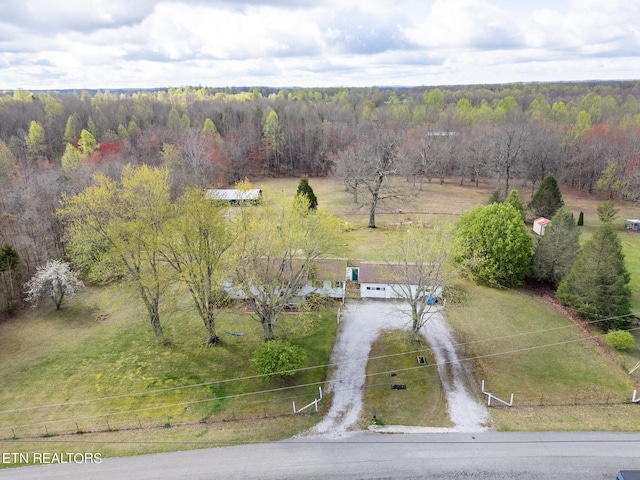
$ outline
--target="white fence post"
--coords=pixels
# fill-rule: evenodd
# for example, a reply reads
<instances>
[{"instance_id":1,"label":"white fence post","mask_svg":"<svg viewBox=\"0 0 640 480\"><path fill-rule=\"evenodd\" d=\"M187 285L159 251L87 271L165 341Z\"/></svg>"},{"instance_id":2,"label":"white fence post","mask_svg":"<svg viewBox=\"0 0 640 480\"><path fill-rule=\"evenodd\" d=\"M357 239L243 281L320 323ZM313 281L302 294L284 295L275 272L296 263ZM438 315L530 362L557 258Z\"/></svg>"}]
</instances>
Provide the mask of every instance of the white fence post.
<instances>
[{"instance_id":1,"label":"white fence post","mask_svg":"<svg viewBox=\"0 0 640 480\"><path fill-rule=\"evenodd\" d=\"M296 408L295 402L291 402L293 403L293 408L294 414L295 414L299 413L313 405L315 405L315 411L318 412L318 402L322 400L323 396L322 389L321 385L319 388L319 397L318 399L314 399L314 401L298 410Z\"/></svg>"},{"instance_id":2,"label":"white fence post","mask_svg":"<svg viewBox=\"0 0 640 480\"><path fill-rule=\"evenodd\" d=\"M491 406L491 400L494 399L502 403L507 406L513 406L513 404L514 394L512 393L510 398L510 402L507 402L486 391L485 390L485 384L484 380L482 380L481 385L481 390L483 394L487 395L488 398L487 403L488 406Z\"/></svg>"},{"instance_id":3,"label":"white fence post","mask_svg":"<svg viewBox=\"0 0 640 480\"><path fill-rule=\"evenodd\" d=\"M640 397L636 398L636 396L637 390L634 390L632 399L632 403L635 403L640 402Z\"/></svg>"}]
</instances>

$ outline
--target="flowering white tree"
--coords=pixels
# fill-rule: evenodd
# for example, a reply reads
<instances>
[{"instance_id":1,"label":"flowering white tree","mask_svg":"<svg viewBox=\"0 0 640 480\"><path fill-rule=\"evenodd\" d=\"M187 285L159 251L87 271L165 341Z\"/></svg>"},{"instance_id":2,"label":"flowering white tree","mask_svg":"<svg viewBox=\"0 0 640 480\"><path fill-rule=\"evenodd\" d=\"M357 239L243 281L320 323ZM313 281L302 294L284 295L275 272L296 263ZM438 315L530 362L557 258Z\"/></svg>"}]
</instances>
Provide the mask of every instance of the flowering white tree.
<instances>
[{"instance_id":1,"label":"flowering white tree","mask_svg":"<svg viewBox=\"0 0 640 480\"><path fill-rule=\"evenodd\" d=\"M59 260L51 260L44 266L37 267L37 272L25 285L25 290L27 294L27 301L36 306L42 297L49 296L56 305L56 310L59 310L62 302L65 297L72 297L78 290L84 286L82 282L77 278L77 273L72 271L67 263Z\"/></svg>"}]
</instances>

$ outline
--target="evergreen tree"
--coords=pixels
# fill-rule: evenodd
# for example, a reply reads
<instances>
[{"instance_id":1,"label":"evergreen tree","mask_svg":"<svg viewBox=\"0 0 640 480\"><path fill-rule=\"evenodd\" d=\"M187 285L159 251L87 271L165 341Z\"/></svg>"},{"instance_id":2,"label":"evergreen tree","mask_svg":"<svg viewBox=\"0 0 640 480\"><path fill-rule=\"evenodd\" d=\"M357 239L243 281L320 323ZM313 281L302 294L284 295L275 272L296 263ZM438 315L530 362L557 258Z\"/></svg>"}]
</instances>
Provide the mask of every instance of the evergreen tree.
<instances>
[{"instance_id":1,"label":"evergreen tree","mask_svg":"<svg viewBox=\"0 0 640 480\"><path fill-rule=\"evenodd\" d=\"M219 135L218 131L215 125L212 120L208 117L207 117L204 122L202 133L207 134L205 135L210 135L217 138Z\"/></svg>"},{"instance_id":2,"label":"evergreen tree","mask_svg":"<svg viewBox=\"0 0 640 480\"><path fill-rule=\"evenodd\" d=\"M579 250L578 238L580 233L577 228L573 214L563 206L553 217L550 225L546 226L545 235L538 238L532 264L532 276L539 281L544 281L557 286L571 268L577 257Z\"/></svg>"},{"instance_id":3,"label":"evergreen tree","mask_svg":"<svg viewBox=\"0 0 640 480\"><path fill-rule=\"evenodd\" d=\"M619 209L615 207L615 203L611 200L598 204L597 209L597 213L599 218L601 222L606 223L611 223L618 217Z\"/></svg>"},{"instance_id":4,"label":"evergreen tree","mask_svg":"<svg viewBox=\"0 0 640 480\"><path fill-rule=\"evenodd\" d=\"M574 308L587 317L595 320L628 315L630 311L631 291L629 287L630 275L626 268L620 240L610 223L603 223L594 233L591 239L586 243L568 274L558 286L557 295L562 302ZM600 328L606 331L612 328L624 328L628 326L629 320L625 318L614 318L599 323Z\"/></svg>"},{"instance_id":5,"label":"evergreen tree","mask_svg":"<svg viewBox=\"0 0 640 480\"><path fill-rule=\"evenodd\" d=\"M73 144L76 140L77 137L78 121L75 115L70 115L67 120L63 137L65 142Z\"/></svg>"},{"instance_id":6,"label":"evergreen tree","mask_svg":"<svg viewBox=\"0 0 640 480\"><path fill-rule=\"evenodd\" d=\"M521 215L523 223L525 220L525 209L523 204L520 198L518 190L512 189L504 201L504 203L510 205L516 209Z\"/></svg>"},{"instance_id":7,"label":"evergreen tree","mask_svg":"<svg viewBox=\"0 0 640 480\"><path fill-rule=\"evenodd\" d=\"M65 170L75 170L78 166L82 157L82 153L71 144L67 143L65 148L65 152L61 158L62 168Z\"/></svg>"},{"instance_id":8,"label":"evergreen tree","mask_svg":"<svg viewBox=\"0 0 640 480\"><path fill-rule=\"evenodd\" d=\"M556 212L564 204L561 193L556 180L553 174L547 174L542 181L537 191L528 205L528 209L533 213L534 217L542 217L551 218Z\"/></svg>"},{"instance_id":9,"label":"evergreen tree","mask_svg":"<svg viewBox=\"0 0 640 480\"><path fill-rule=\"evenodd\" d=\"M98 146L94 136L89 130L83 129L81 132L80 138L78 142L78 146L80 151L82 155L87 156L92 154Z\"/></svg>"},{"instance_id":10,"label":"evergreen tree","mask_svg":"<svg viewBox=\"0 0 640 480\"><path fill-rule=\"evenodd\" d=\"M318 204L317 198L312 188L309 184L307 175L303 175L300 180L297 190L296 195L302 195L306 196L309 203L309 209L316 209Z\"/></svg>"},{"instance_id":11,"label":"evergreen tree","mask_svg":"<svg viewBox=\"0 0 640 480\"><path fill-rule=\"evenodd\" d=\"M135 120L131 119L128 125L127 132L130 140L133 141L137 140L141 135L142 133L139 127L135 121Z\"/></svg>"},{"instance_id":12,"label":"evergreen tree","mask_svg":"<svg viewBox=\"0 0 640 480\"><path fill-rule=\"evenodd\" d=\"M488 197L487 205L504 203L503 202L504 199L503 199L501 191L497 189L493 191L492 192L489 198Z\"/></svg>"},{"instance_id":13,"label":"evergreen tree","mask_svg":"<svg viewBox=\"0 0 640 480\"><path fill-rule=\"evenodd\" d=\"M27 148L28 154L33 158L43 155L46 149L45 136L44 129L39 123L35 121L31 121L28 133L25 137L25 141Z\"/></svg>"}]
</instances>

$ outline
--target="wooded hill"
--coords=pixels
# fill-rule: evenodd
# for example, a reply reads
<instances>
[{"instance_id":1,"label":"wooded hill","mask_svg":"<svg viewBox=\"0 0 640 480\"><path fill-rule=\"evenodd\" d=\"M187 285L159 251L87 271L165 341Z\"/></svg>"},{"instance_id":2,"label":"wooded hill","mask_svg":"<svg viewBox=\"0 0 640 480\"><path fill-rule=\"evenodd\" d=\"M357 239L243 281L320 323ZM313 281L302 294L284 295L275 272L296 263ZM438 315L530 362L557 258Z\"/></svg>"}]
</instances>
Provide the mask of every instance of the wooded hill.
<instances>
[{"instance_id":1,"label":"wooded hill","mask_svg":"<svg viewBox=\"0 0 640 480\"><path fill-rule=\"evenodd\" d=\"M637 201L640 197L640 81L465 86L432 88L327 88L323 89L217 88L186 87L153 90L34 92L22 90L0 93L0 247L0 310L15 310L23 296L22 285L46 260L64 256L61 223L55 214L62 194L73 195L86 188L98 170L117 181L125 164L163 166L170 169L172 196L177 196L187 186L224 187L247 177L274 176L337 176L353 191L355 202L369 175L383 167L386 174L413 178L417 189L425 181L455 178L461 184L489 178L506 193L513 180L534 187L550 172L562 184L609 198Z\"/></svg>"}]
</instances>

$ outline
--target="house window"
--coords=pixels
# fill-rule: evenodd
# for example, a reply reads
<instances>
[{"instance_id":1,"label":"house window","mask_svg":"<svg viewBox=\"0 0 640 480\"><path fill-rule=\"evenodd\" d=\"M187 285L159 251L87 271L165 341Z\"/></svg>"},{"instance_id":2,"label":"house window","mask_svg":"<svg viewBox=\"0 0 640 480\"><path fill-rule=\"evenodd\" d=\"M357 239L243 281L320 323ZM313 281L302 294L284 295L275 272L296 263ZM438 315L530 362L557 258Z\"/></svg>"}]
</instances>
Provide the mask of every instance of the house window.
<instances>
[{"instance_id":1,"label":"house window","mask_svg":"<svg viewBox=\"0 0 640 480\"><path fill-rule=\"evenodd\" d=\"M342 288L343 284L343 282L339 281L334 281L332 285L334 289L335 288L338 289L338 288Z\"/></svg>"}]
</instances>

